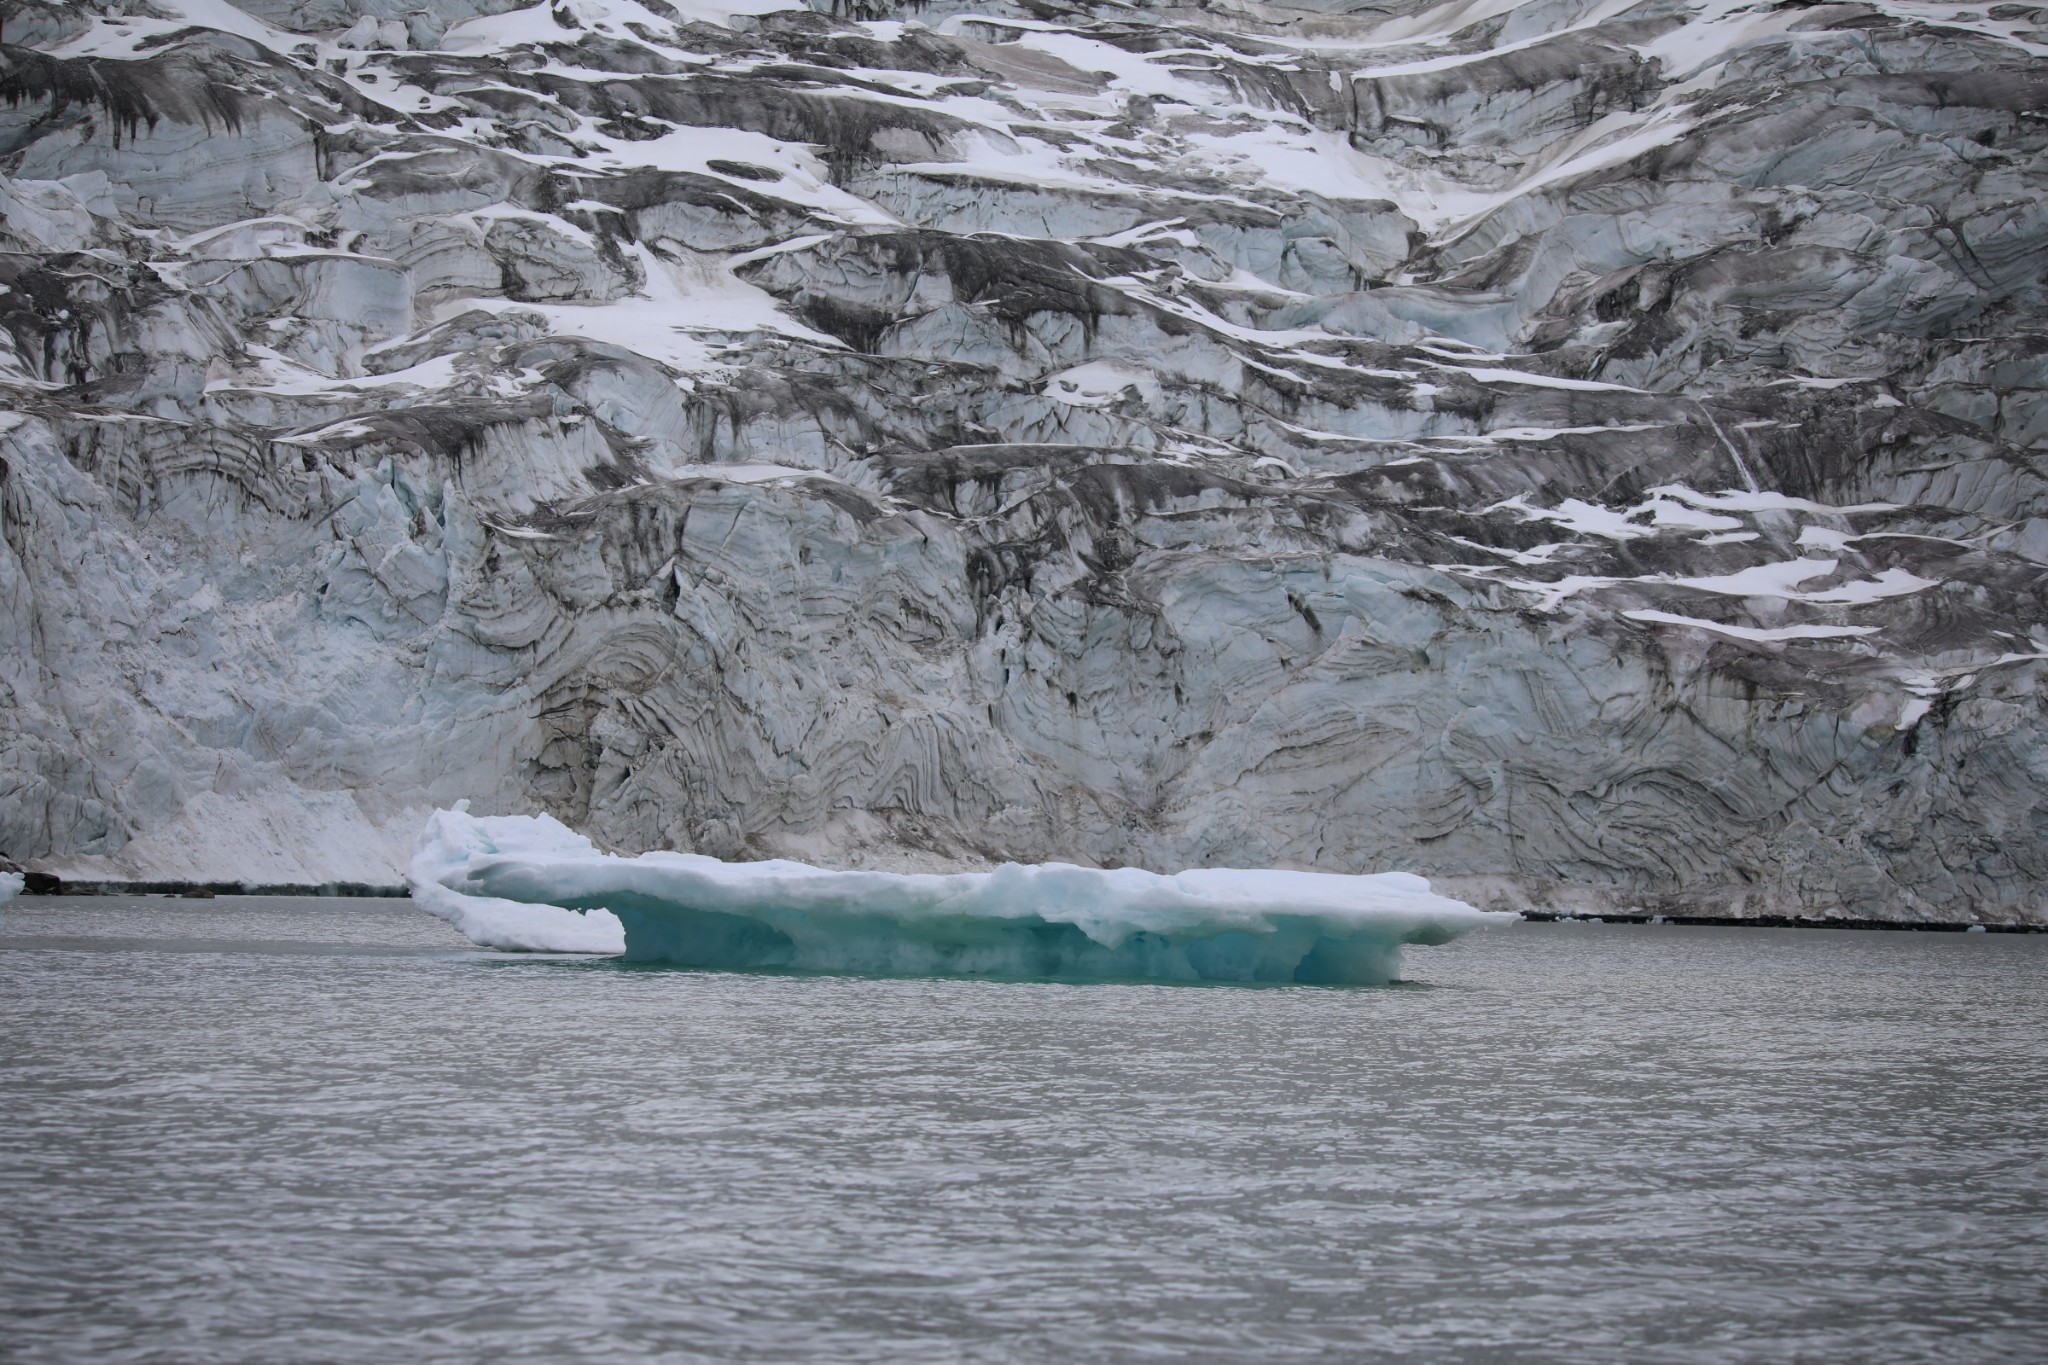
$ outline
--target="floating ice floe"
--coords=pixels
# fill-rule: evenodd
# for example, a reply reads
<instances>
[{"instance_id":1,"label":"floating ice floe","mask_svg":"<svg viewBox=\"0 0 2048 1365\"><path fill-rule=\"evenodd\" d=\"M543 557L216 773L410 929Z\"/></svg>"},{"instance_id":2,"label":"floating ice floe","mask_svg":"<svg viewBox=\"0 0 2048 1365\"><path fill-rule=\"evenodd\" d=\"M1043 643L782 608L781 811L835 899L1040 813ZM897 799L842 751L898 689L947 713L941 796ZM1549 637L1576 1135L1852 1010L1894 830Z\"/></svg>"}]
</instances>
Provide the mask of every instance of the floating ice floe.
<instances>
[{"instance_id":1,"label":"floating ice floe","mask_svg":"<svg viewBox=\"0 0 2048 1365\"><path fill-rule=\"evenodd\" d=\"M620 954L627 960L714 969L772 969L888 975L984 976L1017 979L1151 979L1253 983L1379 984L1398 979L1402 946L1442 943L1483 925L1514 919L1435 894L1424 879L1399 872L1364 876L1200 868L1166 877L1134 869L1100 870L1064 864L1006 865L986 873L918 874L825 870L790 861L728 863L698 855L651 853L632 858L609 856L550 817L473 817L460 807L431 817L409 872L414 901L483 947Z\"/></svg>"},{"instance_id":2,"label":"floating ice floe","mask_svg":"<svg viewBox=\"0 0 2048 1365\"><path fill-rule=\"evenodd\" d=\"M0 907L4 907L22 892L25 882L25 877L19 873L0 871Z\"/></svg>"}]
</instances>

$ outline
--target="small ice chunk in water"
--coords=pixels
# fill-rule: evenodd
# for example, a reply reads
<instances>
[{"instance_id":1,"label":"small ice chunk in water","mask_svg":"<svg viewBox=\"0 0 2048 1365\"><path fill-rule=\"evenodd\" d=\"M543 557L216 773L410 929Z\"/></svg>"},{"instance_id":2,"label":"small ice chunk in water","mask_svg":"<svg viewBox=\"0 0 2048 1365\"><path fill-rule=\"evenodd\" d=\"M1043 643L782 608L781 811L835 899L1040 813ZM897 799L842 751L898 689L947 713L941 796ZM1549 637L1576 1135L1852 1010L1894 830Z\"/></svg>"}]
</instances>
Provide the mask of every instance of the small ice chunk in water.
<instances>
[{"instance_id":1,"label":"small ice chunk in water","mask_svg":"<svg viewBox=\"0 0 2048 1365\"><path fill-rule=\"evenodd\" d=\"M4 907L22 892L25 882L25 876L19 872L0 871L0 909Z\"/></svg>"},{"instance_id":2,"label":"small ice chunk in water","mask_svg":"<svg viewBox=\"0 0 2048 1365\"><path fill-rule=\"evenodd\" d=\"M409 872L415 901L485 947L620 953L628 960L717 969L784 969L867 974L1377 984L1398 979L1403 944L1441 944L1483 924L1513 920L1433 893L1424 879L1401 872L1358 876L1289 871L1198 869L1167 876L1137 870L1008 864L986 873L916 874L824 870L788 860L730 864L699 855L652 853L633 858L610 857L550 817L471 817L461 808L432 816Z\"/></svg>"}]
</instances>

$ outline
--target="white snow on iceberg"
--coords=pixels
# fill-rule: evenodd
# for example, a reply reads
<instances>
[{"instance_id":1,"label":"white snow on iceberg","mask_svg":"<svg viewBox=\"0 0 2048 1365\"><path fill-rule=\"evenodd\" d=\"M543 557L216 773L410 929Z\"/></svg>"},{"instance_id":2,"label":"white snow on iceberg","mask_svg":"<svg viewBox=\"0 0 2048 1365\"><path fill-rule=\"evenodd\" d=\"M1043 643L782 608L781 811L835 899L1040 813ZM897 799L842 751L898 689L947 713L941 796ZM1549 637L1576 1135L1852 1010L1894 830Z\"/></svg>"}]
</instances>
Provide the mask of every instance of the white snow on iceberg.
<instances>
[{"instance_id":1,"label":"white snow on iceberg","mask_svg":"<svg viewBox=\"0 0 2048 1365\"><path fill-rule=\"evenodd\" d=\"M984 873L918 874L825 870L790 861L728 863L698 855L651 853L632 858L609 856L550 817L472 817L460 808L431 817L410 872L414 899L479 944L500 948L622 953L626 960L715 969L774 969L890 975L988 976L1016 979L1151 979L1270 983L1377 984L1398 979L1403 944L1441 944L1483 924L1513 919L1435 894L1423 878L1400 873L1359 876L1287 871L1200 869L1164 876L1134 869L1100 870L1064 864L1006 865Z\"/></svg>"},{"instance_id":2,"label":"white snow on iceberg","mask_svg":"<svg viewBox=\"0 0 2048 1365\"><path fill-rule=\"evenodd\" d=\"M477 893L464 883L469 867L499 857L587 859L601 856L591 842L550 817L471 817L465 800L451 810L435 812L422 831L407 875L414 904L449 923L479 946L516 951L616 954L626 951L626 934L617 917L601 909L580 913L554 904L502 899Z\"/></svg>"}]
</instances>

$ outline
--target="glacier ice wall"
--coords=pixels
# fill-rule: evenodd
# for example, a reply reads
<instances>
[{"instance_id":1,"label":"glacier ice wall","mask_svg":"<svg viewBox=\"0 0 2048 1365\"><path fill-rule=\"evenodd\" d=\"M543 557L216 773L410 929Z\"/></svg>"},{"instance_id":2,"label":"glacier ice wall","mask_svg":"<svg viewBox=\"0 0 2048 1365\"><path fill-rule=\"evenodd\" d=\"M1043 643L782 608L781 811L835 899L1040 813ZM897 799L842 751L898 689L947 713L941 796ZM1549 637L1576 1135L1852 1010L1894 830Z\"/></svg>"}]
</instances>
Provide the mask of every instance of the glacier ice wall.
<instances>
[{"instance_id":1,"label":"glacier ice wall","mask_svg":"<svg viewBox=\"0 0 2048 1365\"><path fill-rule=\"evenodd\" d=\"M95 0L20 7L0 57L0 852L70 876L396 882L423 813L468 795L494 811L547 811L608 847L930 869L1016 861L1421 870L1469 900L1685 911L2040 920L2048 860L2041 669L2048 652L2048 301L2048 12L2036 7L1646 0L1195 6L632 0Z\"/></svg>"},{"instance_id":2,"label":"glacier ice wall","mask_svg":"<svg viewBox=\"0 0 2048 1365\"><path fill-rule=\"evenodd\" d=\"M1433 893L1424 879L1407 874L1350 875L1274 870L1197 869L1164 876L1132 868L1105 870L1065 864L1005 864L990 871L941 874L822 869L787 860L729 863L701 855L653 852L631 859L608 856L550 817L473 817L461 808L435 813L425 829L408 875L415 901L484 946L617 953L628 961L716 969L1047 979L1138 979L1273 984L1376 985L1399 980L1404 945L1443 943L1488 923L1514 920Z\"/></svg>"}]
</instances>

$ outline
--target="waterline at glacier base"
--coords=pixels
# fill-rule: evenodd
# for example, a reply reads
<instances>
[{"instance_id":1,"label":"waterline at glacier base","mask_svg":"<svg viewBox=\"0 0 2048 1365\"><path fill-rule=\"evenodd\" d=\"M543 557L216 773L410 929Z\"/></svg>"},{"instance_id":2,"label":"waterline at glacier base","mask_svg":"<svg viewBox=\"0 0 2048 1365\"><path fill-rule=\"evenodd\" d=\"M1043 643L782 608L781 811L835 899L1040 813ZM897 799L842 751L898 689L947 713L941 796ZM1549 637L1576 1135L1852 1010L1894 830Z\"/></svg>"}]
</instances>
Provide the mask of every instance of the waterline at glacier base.
<instances>
[{"instance_id":1,"label":"waterline at glacier base","mask_svg":"<svg viewBox=\"0 0 2048 1365\"><path fill-rule=\"evenodd\" d=\"M609 855L550 817L474 817L459 807L431 817L409 872L414 901L483 946L515 950L610 953L631 961L721 970L788 970L898 976L967 976L1032 980L1129 980L1374 985L1399 980L1403 946L1441 944L1482 925L1515 919L1436 894L1424 879L1404 873L1345 875L1273 870L1197 869L1166 876L1139 870L1008 864L987 872L926 874L826 870L787 860L732 864L693 854Z\"/></svg>"}]
</instances>

